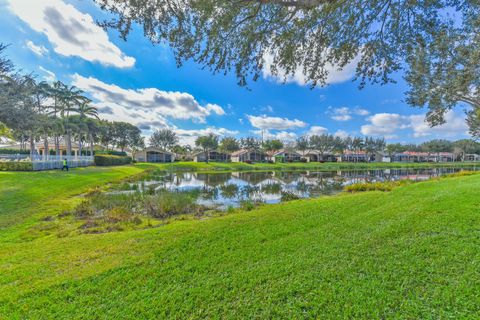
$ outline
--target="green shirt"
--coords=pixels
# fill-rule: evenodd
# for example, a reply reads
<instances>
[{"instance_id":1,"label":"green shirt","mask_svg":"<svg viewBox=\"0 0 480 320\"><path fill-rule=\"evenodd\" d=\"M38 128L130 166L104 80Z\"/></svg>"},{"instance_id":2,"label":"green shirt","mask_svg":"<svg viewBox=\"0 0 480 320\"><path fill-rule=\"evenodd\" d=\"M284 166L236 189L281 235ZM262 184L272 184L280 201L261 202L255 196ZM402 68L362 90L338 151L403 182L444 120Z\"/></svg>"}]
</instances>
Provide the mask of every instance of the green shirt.
<instances>
[{"instance_id":1,"label":"green shirt","mask_svg":"<svg viewBox=\"0 0 480 320\"><path fill-rule=\"evenodd\" d=\"M67 160L64 160L63 163L64 166L68 165L67 164Z\"/></svg>"}]
</instances>

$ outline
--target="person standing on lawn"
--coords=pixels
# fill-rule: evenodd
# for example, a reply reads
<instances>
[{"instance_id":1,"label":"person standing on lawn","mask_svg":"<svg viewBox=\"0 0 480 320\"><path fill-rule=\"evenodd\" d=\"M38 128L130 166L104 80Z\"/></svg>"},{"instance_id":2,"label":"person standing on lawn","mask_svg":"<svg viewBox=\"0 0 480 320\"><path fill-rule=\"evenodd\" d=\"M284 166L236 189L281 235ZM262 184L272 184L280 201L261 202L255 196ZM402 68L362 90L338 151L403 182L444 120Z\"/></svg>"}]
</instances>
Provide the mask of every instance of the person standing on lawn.
<instances>
[{"instance_id":1,"label":"person standing on lawn","mask_svg":"<svg viewBox=\"0 0 480 320\"><path fill-rule=\"evenodd\" d=\"M62 170L63 172L65 168L67 172L68 170L69 172L68 162L67 164L67 160L66 157L63 161L63 165Z\"/></svg>"}]
</instances>

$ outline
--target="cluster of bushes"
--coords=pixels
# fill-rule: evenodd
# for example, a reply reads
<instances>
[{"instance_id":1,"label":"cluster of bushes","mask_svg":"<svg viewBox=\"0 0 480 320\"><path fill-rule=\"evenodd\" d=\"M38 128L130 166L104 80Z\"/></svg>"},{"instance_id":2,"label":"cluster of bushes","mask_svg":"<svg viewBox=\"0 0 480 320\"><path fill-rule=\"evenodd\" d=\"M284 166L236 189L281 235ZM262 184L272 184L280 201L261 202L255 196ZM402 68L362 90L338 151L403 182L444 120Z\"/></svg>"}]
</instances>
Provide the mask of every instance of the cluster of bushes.
<instances>
[{"instance_id":1,"label":"cluster of bushes","mask_svg":"<svg viewBox=\"0 0 480 320\"><path fill-rule=\"evenodd\" d=\"M132 158L128 156L107 155L107 154L98 154L94 156L94 161L95 165L100 166L107 166L124 165L129 164L132 162Z\"/></svg>"},{"instance_id":2,"label":"cluster of bushes","mask_svg":"<svg viewBox=\"0 0 480 320\"><path fill-rule=\"evenodd\" d=\"M356 192L377 191L384 191L384 192L393 190L396 187L413 183L415 181L409 180L400 180L398 181L375 182L361 183L357 183L349 185L344 187L344 191L349 192Z\"/></svg>"},{"instance_id":3,"label":"cluster of bushes","mask_svg":"<svg viewBox=\"0 0 480 320\"><path fill-rule=\"evenodd\" d=\"M462 171L461 171L454 173L443 176L443 178L454 177L471 176L469 175L479 174L479 172L477 171L464 170Z\"/></svg>"},{"instance_id":4,"label":"cluster of bushes","mask_svg":"<svg viewBox=\"0 0 480 320\"><path fill-rule=\"evenodd\" d=\"M31 161L1 161L0 159L0 171L31 171L33 170L33 166Z\"/></svg>"}]
</instances>

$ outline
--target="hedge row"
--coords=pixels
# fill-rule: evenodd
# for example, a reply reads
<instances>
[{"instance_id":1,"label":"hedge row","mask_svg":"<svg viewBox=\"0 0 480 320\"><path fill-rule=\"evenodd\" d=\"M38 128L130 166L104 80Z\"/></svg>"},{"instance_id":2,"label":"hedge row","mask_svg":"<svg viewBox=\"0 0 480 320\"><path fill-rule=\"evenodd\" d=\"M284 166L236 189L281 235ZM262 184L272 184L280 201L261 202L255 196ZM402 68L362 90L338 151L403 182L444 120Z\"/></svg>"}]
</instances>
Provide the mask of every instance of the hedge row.
<instances>
[{"instance_id":1,"label":"hedge row","mask_svg":"<svg viewBox=\"0 0 480 320\"><path fill-rule=\"evenodd\" d=\"M5 149L0 149L0 154L30 154L30 152L29 150L11 149L3 148Z\"/></svg>"},{"instance_id":2,"label":"hedge row","mask_svg":"<svg viewBox=\"0 0 480 320\"><path fill-rule=\"evenodd\" d=\"M108 155L123 156L127 156L127 153L123 151L107 150L96 150L95 152L94 150L94 155Z\"/></svg>"},{"instance_id":3,"label":"hedge row","mask_svg":"<svg viewBox=\"0 0 480 320\"><path fill-rule=\"evenodd\" d=\"M32 162L28 161L0 161L0 171L32 171L33 167Z\"/></svg>"},{"instance_id":4,"label":"hedge row","mask_svg":"<svg viewBox=\"0 0 480 320\"><path fill-rule=\"evenodd\" d=\"M99 166L103 166L124 165L129 164L132 162L132 158L128 156L124 156L106 155L95 155L94 158L95 165Z\"/></svg>"}]
</instances>

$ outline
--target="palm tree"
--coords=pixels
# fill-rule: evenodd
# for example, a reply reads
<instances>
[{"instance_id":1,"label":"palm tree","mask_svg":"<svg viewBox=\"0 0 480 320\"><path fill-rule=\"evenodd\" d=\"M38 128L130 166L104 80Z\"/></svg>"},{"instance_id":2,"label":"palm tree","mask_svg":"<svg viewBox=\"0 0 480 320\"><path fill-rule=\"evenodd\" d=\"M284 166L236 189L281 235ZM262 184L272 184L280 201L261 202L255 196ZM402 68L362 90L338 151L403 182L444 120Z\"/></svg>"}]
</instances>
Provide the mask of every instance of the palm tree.
<instances>
[{"instance_id":1,"label":"palm tree","mask_svg":"<svg viewBox=\"0 0 480 320\"><path fill-rule=\"evenodd\" d=\"M88 121L92 118L99 120L98 111L95 107L90 105L91 100L85 99L78 107L76 111L79 115L80 121L83 125L82 128L84 128L88 136L90 143L90 155L93 155L93 135L91 130L95 129L94 128L94 124L92 121ZM82 139L83 135L81 133L79 141L79 150L81 156L81 151Z\"/></svg>"},{"instance_id":2,"label":"palm tree","mask_svg":"<svg viewBox=\"0 0 480 320\"><path fill-rule=\"evenodd\" d=\"M72 149L71 138L72 133L69 121L70 113L73 112L78 112L78 107L84 101L88 99L83 96L83 91L74 86L69 86L62 84L62 86L60 89L60 107L59 111L60 115L64 121L64 125L66 134L67 154L69 156L71 156Z\"/></svg>"},{"instance_id":3,"label":"palm tree","mask_svg":"<svg viewBox=\"0 0 480 320\"><path fill-rule=\"evenodd\" d=\"M54 85L49 85L48 92L50 97L53 101L53 105L50 106L50 114L56 118L60 111L61 107L61 101L63 93L62 89L66 86L61 82L57 81L52 84ZM55 153L57 157L60 155L59 136L61 132L65 132L63 126L58 127L59 130L54 132Z\"/></svg>"}]
</instances>

